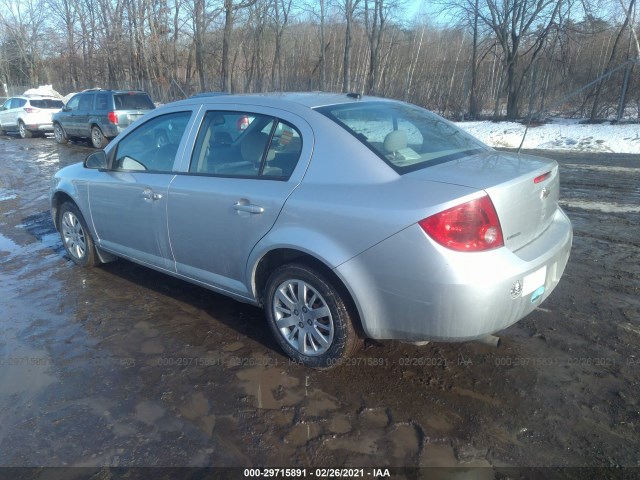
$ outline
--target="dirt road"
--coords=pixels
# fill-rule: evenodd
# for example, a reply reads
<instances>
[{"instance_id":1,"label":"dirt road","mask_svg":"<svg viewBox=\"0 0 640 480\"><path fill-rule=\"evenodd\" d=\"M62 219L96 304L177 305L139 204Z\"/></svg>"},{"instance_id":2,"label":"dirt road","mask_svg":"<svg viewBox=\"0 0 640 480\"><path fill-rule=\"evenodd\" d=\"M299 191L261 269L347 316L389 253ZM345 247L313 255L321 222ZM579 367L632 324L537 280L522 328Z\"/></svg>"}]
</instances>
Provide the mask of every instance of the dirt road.
<instances>
[{"instance_id":1,"label":"dirt road","mask_svg":"<svg viewBox=\"0 0 640 480\"><path fill-rule=\"evenodd\" d=\"M91 150L80 145L59 146L51 139L0 138L0 466L251 466L312 467L439 466L484 467L484 478L492 478L502 468L512 466L640 466L640 155L551 155L561 162L562 202L575 228L574 249L563 280L548 301L527 318L502 333L503 345L497 349L478 344L431 344L421 347L394 342L368 343L361 355L339 368L319 373L291 363L277 350L261 311L123 260L88 271L76 267L66 257L48 212L49 179L59 167L82 160Z\"/></svg>"}]
</instances>

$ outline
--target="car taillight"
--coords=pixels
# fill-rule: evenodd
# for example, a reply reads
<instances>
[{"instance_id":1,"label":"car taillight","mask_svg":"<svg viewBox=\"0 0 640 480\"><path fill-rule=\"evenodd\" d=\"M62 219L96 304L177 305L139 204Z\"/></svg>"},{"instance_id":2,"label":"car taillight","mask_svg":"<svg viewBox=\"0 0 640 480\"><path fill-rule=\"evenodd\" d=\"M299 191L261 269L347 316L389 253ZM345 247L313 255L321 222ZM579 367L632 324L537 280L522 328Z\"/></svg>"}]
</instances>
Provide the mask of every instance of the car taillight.
<instances>
[{"instance_id":1,"label":"car taillight","mask_svg":"<svg viewBox=\"0 0 640 480\"><path fill-rule=\"evenodd\" d=\"M504 245L503 235L497 213L490 198L486 195L482 197L443 211L433 215L419 222L423 230L433 239L440 244L453 250L472 252L483 251L497 248Z\"/></svg>"},{"instance_id":2,"label":"car taillight","mask_svg":"<svg viewBox=\"0 0 640 480\"><path fill-rule=\"evenodd\" d=\"M108 119L112 124L117 125L118 123L118 117L116 112L115 111L111 111L109 112L108 113Z\"/></svg>"},{"instance_id":3,"label":"car taillight","mask_svg":"<svg viewBox=\"0 0 640 480\"><path fill-rule=\"evenodd\" d=\"M40 109L32 107L24 107L24 111L27 113L37 113Z\"/></svg>"},{"instance_id":4,"label":"car taillight","mask_svg":"<svg viewBox=\"0 0 640 480\"><path fill-rule=\"evenodd\" d=\"M550 177L552 173L550 170L549 172L547 172L534 178L534 183L536 184L542 182Z\"/></svg>"}]
</instances>

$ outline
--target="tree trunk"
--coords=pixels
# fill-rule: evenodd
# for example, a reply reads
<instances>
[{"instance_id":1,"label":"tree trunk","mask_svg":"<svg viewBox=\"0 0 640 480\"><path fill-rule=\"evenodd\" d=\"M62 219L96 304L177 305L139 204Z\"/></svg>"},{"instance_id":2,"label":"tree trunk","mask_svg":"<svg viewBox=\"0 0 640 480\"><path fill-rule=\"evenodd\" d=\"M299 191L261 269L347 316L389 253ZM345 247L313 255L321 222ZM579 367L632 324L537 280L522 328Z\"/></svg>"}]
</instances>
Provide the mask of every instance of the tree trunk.
<instances>
[{"instance_id":1,"label":"tree trunk","mask_svg":"<svg viewBox=\"0 0 640 480\"><path fill-rule=\"evenodd\" d=\"M231 37L233 26L233 5L232 0L224 0L224 7L225 19L223 36L222 57L222 79L223 91L231 94L231 83L230 60L229 50L230 48Z\"/></svg>"}]
</instances>

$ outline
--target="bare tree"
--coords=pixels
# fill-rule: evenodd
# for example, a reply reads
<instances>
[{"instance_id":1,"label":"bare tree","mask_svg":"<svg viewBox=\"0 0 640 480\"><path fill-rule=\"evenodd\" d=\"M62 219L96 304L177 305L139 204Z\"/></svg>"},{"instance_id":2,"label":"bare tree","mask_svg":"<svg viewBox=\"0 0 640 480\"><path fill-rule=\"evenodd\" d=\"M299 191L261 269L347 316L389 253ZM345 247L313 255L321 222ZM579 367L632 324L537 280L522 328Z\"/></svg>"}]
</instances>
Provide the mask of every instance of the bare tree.
<instances>
[{"instance_id":1,"label":"bare tree","mask_svg":"<svg viewBox=\"0 0 640 480\"><path fill-rule=\"evenodd\" d=\"M602 75L602 80L598 82L595 88L595 92L594 99L590 115L590 121L594 121L598 114L600 105L600 99L603 85L607 79L603 77L608 76L614 66L614 62L625 31L629 26L635 10L636 0L629 0L629 4L625 9L625 15L623 23L620 28L616 37L605 69Z\"/></svg>"},{"instance_id":2,"label":"bare tree","mask_svg":"<svg viewBox=\"0 0 640 480\"><path fill-rule=\"evenodd\" d=\"M503 51L507 85L507 118L517 118L519 114L518 105L522 77L542 50L548 35L555 25L564 0L486 0L486 10L479 9L479 16L493 31L497 41ZM526 61L524 71L518 79L519 64ZM523 47L523 43L529 35L528 44ZM534 31L533 26L538 26Z\"/></svg>"},{"instance_id":3,"label":"bare tree","mask_svg":"<svg viewBox=\"0 0 640 480\"><path fill-rule=\"evenodd\" d=\"M41 68L42 37L46 19L46 10L40 0L20 0L16 1L4 0L0 4L1 8L0 19L4 27L8 41L14 46L13 54L18 57L16 64L23 67L22 76L32 85L37 84L42 76Z\"/></svg>"},{"instance_id":4,"label":"bare tree","mask_svg":"<svg viewBox=\"0 0 640 480\"><path fill-rule=\"evenodd\" d=\"M58 18L65 33L65 46L67 57L67 64L69 79L71 83L73 90L76 90L79 82L76 58L75 35L75 25L78 20L78 12L74 4L71 0L49 0L48 6L51 11Z\"/></svg>"},{"instance_id":5,"label":"bare tree","mask_svg":"<svg viewBox=\"0 0 640 480\"><path fill-rule=\"evenodd\" d=\"M230 62L230 52L231 36L233 32L233 16L236 11L247 8L255 4L257 0L244 0L238 3L234 3L234 0L224 0L224 26L223 39L221 72L223 88L225 92L232 92L232 84Z\"/></svg>"},{"instance_id":6,"label":"bare tree","mask_svg":"<svg viewBox=\"0 0 640 480\"><path fill-rule=\"evenodd\" d=\"M346 24L345 25L344 50L343 61L343 77L342 86L343 92L351 92L351 71L352 49L352 29L356 13L360 0L343 0L340 6L343 10Z\"/></svg>"},{"instance_id":7,"label":"bare tree","mask_svg":"<svg viewBox=\"0 0 640 480\"><path fill-rule=\"evenodd\" d=\"M292 0L273 0L273 27L275 31L275 41L274 56L271 73L271 88L277 90L282 90L283 86L282 81L283 76L282 53L282 38L289 19L292 4ZM277 73L277 82L276 80Z\"/></svg>"}]
</instances>

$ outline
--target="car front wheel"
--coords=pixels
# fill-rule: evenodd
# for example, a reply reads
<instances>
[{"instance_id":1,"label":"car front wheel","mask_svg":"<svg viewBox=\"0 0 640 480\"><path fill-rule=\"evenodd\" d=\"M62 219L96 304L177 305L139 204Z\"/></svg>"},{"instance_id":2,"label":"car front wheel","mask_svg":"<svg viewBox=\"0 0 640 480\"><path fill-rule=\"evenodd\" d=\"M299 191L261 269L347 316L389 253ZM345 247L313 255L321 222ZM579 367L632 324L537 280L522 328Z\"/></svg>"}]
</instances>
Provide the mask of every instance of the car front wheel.
<instances>
[{"instance_id":1,"label":"car front wheel","mask_svg":"<svg viewBox=\"0 0 640 480\"><path fill-rule=\"evenodd\" d=\"M68 138L66 134L60 124L56 123L54 125L54 134L56 142L60 144L65 144L68 142Z\"/></svg>"},{"instance_id":2,"label":"car front wheel","mask_svg":"<svg viewBox=\"0 0 640 480\"><path fill-rule=\"evenodd\" d=\"M24 139L28 138L32 138L33 135L31 131L26 128L25 124L21 121L19 123L19 131L20 137Z\"/></svg>"},{"instance_id":3,"label":"car front wheel","mask_svg":"<svg viewBox=\"0 0 640 480\"><path fill-rule=\"evenodd\" d=\"M289 264L278 268L269 276L265 293L265 307L269 324L277 341L286 354L297 362L313 368L322 369L338 365L346 358L355 353L361 344L361 340L354 329L351 315L343 294L324 275L314 268L303 264Z\"/></svg>"},{"instance_id":4,"label":"car front wheel","mask_svg":"<svg viewBox=\"0 0 640 480\"><path fill-rule=\"evenodd\" d=\"M93 267L99 263L93 240L90 235L84 219L76 205L67 201L60 207L58 221L59 228L64 247L71 260L78 265L86 267Z\"/></svg>"},{"instance_id":5,"label":"car front wheel","mask_svg":"<svg viewBox=\"0 0 640 480\"><path fill-rule=\"evenodd\" d=\"M100 149L105 147L107 145L108 141L99 127L95 126L91 128L91 142L94 148Z\"/></svg>"}]
</instances>

